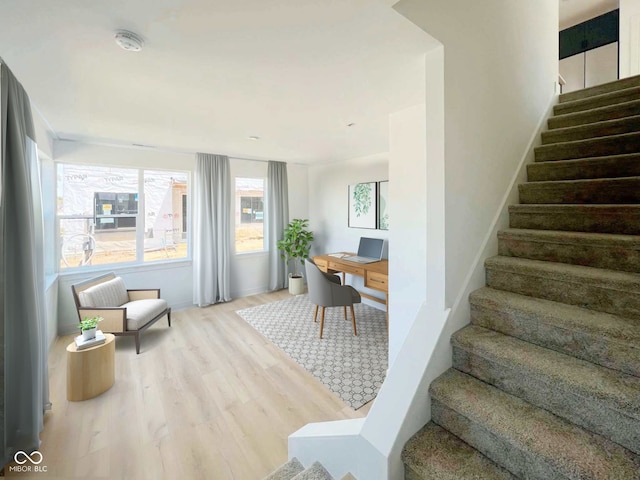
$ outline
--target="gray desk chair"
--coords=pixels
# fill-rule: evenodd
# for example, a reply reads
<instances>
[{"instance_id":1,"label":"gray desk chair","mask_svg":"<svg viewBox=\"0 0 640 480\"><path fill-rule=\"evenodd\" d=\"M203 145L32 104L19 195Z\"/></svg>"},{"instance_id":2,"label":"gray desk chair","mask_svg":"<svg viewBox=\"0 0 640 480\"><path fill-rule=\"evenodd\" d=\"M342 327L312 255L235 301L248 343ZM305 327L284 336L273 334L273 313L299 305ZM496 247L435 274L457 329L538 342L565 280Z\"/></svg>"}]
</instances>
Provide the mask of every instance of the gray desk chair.
<instances>
[{"instance_id":1,"label":"gray desk chair","mask_svg":"<svg viewBox=\"0 0 640 480\"><path fill-rule=\"evenodd\" d=\"M341 285L339 276L328 274L321 271L311 259L306 259L305 266L309 296L311 303L315 304L314 315L314 323L317 319L318 307L321 307L320 332L320 337L322 340L325 312L325 307L343 306L345 321L347 318L346 307L350 307L354 334L357 335L355 314L353 304L361 302L361 296L354 288L348 285Z\"/></svg>"}]
</instances>

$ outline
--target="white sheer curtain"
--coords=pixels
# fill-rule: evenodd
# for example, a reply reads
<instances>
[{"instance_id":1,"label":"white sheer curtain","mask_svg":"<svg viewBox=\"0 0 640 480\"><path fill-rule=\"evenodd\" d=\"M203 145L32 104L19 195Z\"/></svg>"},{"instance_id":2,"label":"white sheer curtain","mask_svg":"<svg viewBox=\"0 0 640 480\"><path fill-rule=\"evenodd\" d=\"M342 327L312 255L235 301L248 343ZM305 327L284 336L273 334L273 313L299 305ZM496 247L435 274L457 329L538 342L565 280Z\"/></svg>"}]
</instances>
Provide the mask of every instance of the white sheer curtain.
<instances>
[{"instance_id":1,"label":"white sheer curtain","mask_svg":"<svg viewBox=\"0 0 640 480\"><path fill-rule=\"evenodd\" d=\"M0 439L3 466L18 451L32 452L40 447L39 433L43 430L44 409L50 408L48 383L47 338L45 314L44 237L40 180L34 129L29 99L25 91L0 58L0 121L2 137L0 184L0 349L2 370L1 393L2 411Z\"/></svg>"},{"instance_id":2,"label":"white sheer curtain","mask_svg":"<svg viewBox=\"0 0 640 480\"><path fill-rule=\"evenodd\" d=\"M226 156L198 153L196 157L196 166L194 192L194 235L193 239L194 303L201 307L231 300L230 291L230 244L231 234L230 211L231 188L229 158Z\"/></svg>"},{"instance_id":3,"label":"white sheer curtain","mask_svg":"<svg viewBox=\"0 0 640 480\"><path fill-rule=\"evenodd\" d=\"M269 264L269 290L275 290L286 288L288 283L288 278L286 274L286 264L285 260L281 258L280 252L277 248L277 242L283 238L283 231L287 225L289 220L288 193L288 185L287 168L286 163L282 162L269 161L268 166L267 189L268 204L267 217L268 226Z\"/></svg>"}]
</instances>

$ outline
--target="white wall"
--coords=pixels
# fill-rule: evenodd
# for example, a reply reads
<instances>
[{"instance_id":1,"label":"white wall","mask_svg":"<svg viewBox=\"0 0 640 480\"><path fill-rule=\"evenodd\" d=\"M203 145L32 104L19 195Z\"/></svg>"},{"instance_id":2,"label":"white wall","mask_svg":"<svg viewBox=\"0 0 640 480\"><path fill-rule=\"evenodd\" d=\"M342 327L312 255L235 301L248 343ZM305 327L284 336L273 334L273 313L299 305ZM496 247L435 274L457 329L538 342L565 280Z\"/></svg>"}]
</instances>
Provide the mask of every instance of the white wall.
<instances>
[{"instance_id":1,"label":"white wall","mask_svg":"<svg viewBox=\"0 0 640 480\"><path fill-rule=\"evenodd\" d=\"M402 0L393 7L441 42L444 47L446 186L446 295L448 307L453 304L463 285L469 269L515 172L532 133L536 129L540 116L546 111L558 72L558 0L545 0L537 2L514 2L510 0L491 0L480 2L470 2L463 0L434 0L427 3L417 0Z\"/></svg>"},{"instance_id":2,"label":"white wall","mask_svg":"<svg viewBox=\"0 0 640 480\"><path fill-rule=\"evenodd\" d=\"M389 276L390 293L389 320L389 364L392 364L419 309L426 299L427 250L426 237L427 204L426 199L427 162L426 157L426 111L425 104L420 104L391 115L389 125L390 150L389 155L389 215L392 222L389 237Z\"/></svg>"},{"instance_id":3,"label":"white wall","mask_svg":"<svg viewBox=\"0 0 640 480\"><path fill-rule=\"evenodd\" d=\"M98 267L90 271L61 272L59 283L58 322L58 334L67 334L74 331L77 320L70 287L74 283L106 272L115 271L122 276L129 288L143 288L147 287L160 288L163 296L174 309L186 308L193 305L193 271L191 259L182 261L150 263L143 266L125 267L110 266ZM98 145L64 141L56 141L54 145L54 161L69 163L92 163L104 165L141 167L150 168L184 170L193 173L195 168L195 155L145 148L134 148ZM267 291L268 285L267 253L233 255L231 263L231 297L239 297ZM308 217L307 184L307 167L298 165L288 165L290 212L291 217ZM267 163L258 161L242 160L230 158L232 182L236 176L254 177L267 177Z\"/></svg>"},{"instance_id":4,"label":"white wall","mask_svg":"<svg viewBox=\"0 0 640 480\"><path fill-rule=\"evenodd\" d=\"M312 255L333 252L346 251L353 252L357 251L360 236L389 239L389 231L372 229L348 228L348 185L357 183L389 180L389 158L387 153L377 154L324 165L310 166L308 174L308 188L310 229L315 234L311 252ZM362 291L378 297L385 297L379 292L364 288L363 279L347 275L347 283ZM380 309L385 308L382 304L364 299L363 302ZM390 215L392 230L394 220ZM393 249L393 245L389 244L389 252Z\"/></svg>"},{"instance_id":5,"label":"white wall","mask_svg":"<svg viewBox=\"0 0 640 480\"><path fill-rule=\"evenodd\" d=\"M35 140L38 146L38 150L43 153L49 158L53 158L53 138L55 134L52 132L51 128L45 118L41 114L37 108L33 103L31 104L32 110L32 114L36 138Z\"/></svg>"},{"instance_id":6,"label":"white wall","mask_svg":"<svg viewBox=\"0 0 640 480\"><path fill-rule=\"evenodd\" d=\"M584 8L577 7L577 11L572 1L562 0L559 10L560 16L559 29L563 30L614 10L618 8L622 2L619 0L590 0L585 3Z\"/></svg>"},{"instance_id":7,"label":"white wall","mask_svg":"<svg viewBox=\"0 0 640 480\"><path fill-rule=\"evenodd\" d=\"M558 72L558 0L541 0L537 2L515 2L511 0L488 0L481 2L458 0L402 0L393 7L440 41L443 47L427 54L425 83L426 87L426 168L416 159L413 165L416 176L426 175L426 191L422 198L426 205L426 302L416 317L367 418L358 435L346 428L343 436L339 426L308 426L289 438L300 452L307 443L321 461L335 439L345 449L352 448L353 456L335 468L335 473L350 470L358 477L372 480L402 478L403 470L400 454L407 439L430 419L428 384L451 365L450 334L469 323L468 293L484 285L484 259L497 252L496 230L508 225L507 205L517 199L517 182L523 180L524 164L532 159L534 146L553 100ZM400 128L402 119L408 121L412 112L408 110L392 116L392 134L400 140L405 134ZM412 234L406 225L396 231L392 223L391 238ZM389 167L392 174L404 167L391 158ZM397 262L408 262L408 255L398 255ZM444 89L444 103L436 95ZM393 209L407 207L400 202ZM446 244L441 241L444 229Z\"/></svg>"},{"instance_id":8,"label":"white wall","mask_svg":"<svg viewBox=\"0 0 640 480\"><path fill-rule=\"evenodd\" d=\"M640 74L640 2L637 0L620 0L620 49L619 53L620 69L620 78L623 78L635 75Z\"/></svg>"}]
</instances>

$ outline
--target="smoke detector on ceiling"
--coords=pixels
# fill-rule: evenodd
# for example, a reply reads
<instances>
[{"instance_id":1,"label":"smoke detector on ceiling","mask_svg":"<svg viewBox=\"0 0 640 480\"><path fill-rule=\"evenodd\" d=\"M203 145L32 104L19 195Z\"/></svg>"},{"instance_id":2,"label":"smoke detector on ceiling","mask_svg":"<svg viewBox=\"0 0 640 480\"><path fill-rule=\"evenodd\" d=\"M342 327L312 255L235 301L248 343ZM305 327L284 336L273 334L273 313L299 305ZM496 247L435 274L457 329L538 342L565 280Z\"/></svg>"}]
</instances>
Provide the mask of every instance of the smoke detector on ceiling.
<instances>
[{"instance_id":1,"label":"smoke detector on ceiling","mask_svg":"<svg viewBox=\"0 0 640 480\"><path fill-rule=\"evenodd\" d=\"M144 42L141 37L129 31L121 30L115 33L115 40L118 45L125 50L137 52L141 50L144 44Z\"/></svg>"}]
</instances>

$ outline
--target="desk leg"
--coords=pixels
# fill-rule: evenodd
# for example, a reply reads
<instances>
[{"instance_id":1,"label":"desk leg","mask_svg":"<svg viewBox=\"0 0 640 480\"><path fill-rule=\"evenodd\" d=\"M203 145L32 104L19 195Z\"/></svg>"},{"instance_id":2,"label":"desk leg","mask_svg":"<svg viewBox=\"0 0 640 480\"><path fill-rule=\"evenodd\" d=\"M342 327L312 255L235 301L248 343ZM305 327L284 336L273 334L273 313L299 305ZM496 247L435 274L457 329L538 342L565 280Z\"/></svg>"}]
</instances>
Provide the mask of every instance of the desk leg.
<instances>
[{"instance_id":1,"label":"desk leg","mask_svg":"<svg viewBox=\"0 0 640 480\"><path fill-rule=\"evenodd\" d=\"M342 285L343 285L347 284L344 282L346 281L345 278L345 272L341 272L342 274Z\"/></svg>"}]
</instances>

